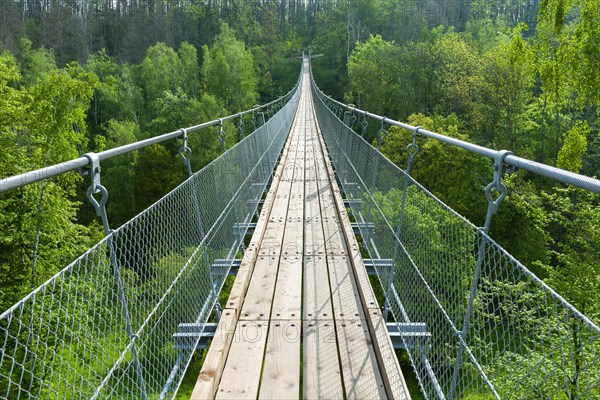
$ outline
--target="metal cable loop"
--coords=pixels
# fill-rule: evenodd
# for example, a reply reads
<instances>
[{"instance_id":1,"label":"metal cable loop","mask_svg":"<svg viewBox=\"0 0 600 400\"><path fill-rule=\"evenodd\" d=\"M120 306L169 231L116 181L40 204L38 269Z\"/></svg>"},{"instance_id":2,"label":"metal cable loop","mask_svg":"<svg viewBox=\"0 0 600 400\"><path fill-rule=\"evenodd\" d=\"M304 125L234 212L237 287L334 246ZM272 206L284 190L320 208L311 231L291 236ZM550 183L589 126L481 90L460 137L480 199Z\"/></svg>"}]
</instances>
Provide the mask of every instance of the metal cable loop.
<instances>
[{"instance_id":1,"label":"metal cable loop","mask_svg":"<svg viewBox=\"0 0 600 400\"><path fill-rule=\"evenodd\" d=\"M239 116L239 120L237 125L240 137L239 140L242 140L245 136L245 125L243 121L243 116L240 112Z\"/></svg>"},{"instance_id":2,"label":"metal cable loop","mask_svg":"<svg viewBox=\"0 0 600 400\"><path fill-rule=\"evenodd\" d=\"M219 118L218 121L218 130L217 135L224 152L227 150L225 143L226 134L223 128L223 120Z\"/></svg>"},{"instance_id":3,"label":"metal cable loop","mask_svg":"<svg viewBox=\"0 0 600 400\"><path fill-rule=\"evenodd\" d=\"M352 129L357 119L357 116L355 114L355 109L352 109L351 111L351 115L350 126Z\"/></svg>"},{"instance_id":4,"label":"metal cable loop","mask_svg":"<svg viewBox=\"0 0 600 400\"><path fill-rule=\"evenodd\" d=\"M365 111L361 122L361 137L365 138L364 137L368 127L367 113Z\"/></svg>"},{"instance_id":5,"label":"metal cable loop","mask_svg":"<svg viewBox=\"0 0 600 400\"><path fill-rule=\"evenodd\" d=\"M377 149L379 152L381 148L388 133L385 127L387 117L383 117L382 121L381 122L381 127L377 134L378 138L378 145Z\"/></svg>"},{"instance_id":6,"label":"metal cable loop","mask_svg":"<svg viewBox=\"0 0 600 400\"><path fill-rule=\"evenodd\" d=\"M418 134L419 129L421 129L421 126L417 126L413 131L412 138L412 143L411 143L406 147L406 151L408 155L408 156L407 166L406 171L409 175L412 164L413 163L416 156L420 150L420 148L416 141Z\"/></svg>"},{"instance_id":7,"label":"metal cable loop","mask_svg":"<svg viewBox=\"0 0 600 400\"><path fill-rule=\"evenodd\" d=\"M257 120L255 111L253 111L252 114L251 118L251 122L253 127L253 131L255 131L256 130L258 126L257 125ZM256 105L255 107L257 107Z\"/></svg>"},{"instance_id":8,"label":"metal cable loop","mask_svg":"<svg viewBox=\"0 0 600 400\"><path fill-rule=\"evenodd\" d=\"M183 143L182 147L177 151L182 158L186 167L189 176L193 175L192 171L190 159L192 152L191 148L188 145L188 134L186 128L181 128L180 130L182 133Z\"/></svg>"},{"instance_id":9,"label":"metal cable loop","mask_svg":"<svg viewBox=\"0 0 600 400\"><path fill-rule=\"evenodd\" d=\"M493 179L487 186L485 190L485 195L488 202L488 209L485 224L483 229L485 233L489 233L492 216L496 214L499 207L507 195L507 187L502 183L503 167L505 158L509 155L514 154L510 151L506 150L500 150L495 157ZM494 189L500 193L496 199L493 198L492 191Z\"/></svg>"},{"instance_id":10,"label":"metal cable loop","mask_svg":"<svg viewBox=\"0 0 600 400\"><path fill-rule=\"evenodd\" d=\"M108 199L108 191L101 183L101 168L99 158L96 153L91 152L83 155L85 157L90 161L88 172L91 180L90 185L86 191L86 196L94 208L97 216L101 218L105 234L105 235L109 235L111 231L105 207ZM98 193L102 194L99 201L93 196Z\"/></svg>"}]
</instances>

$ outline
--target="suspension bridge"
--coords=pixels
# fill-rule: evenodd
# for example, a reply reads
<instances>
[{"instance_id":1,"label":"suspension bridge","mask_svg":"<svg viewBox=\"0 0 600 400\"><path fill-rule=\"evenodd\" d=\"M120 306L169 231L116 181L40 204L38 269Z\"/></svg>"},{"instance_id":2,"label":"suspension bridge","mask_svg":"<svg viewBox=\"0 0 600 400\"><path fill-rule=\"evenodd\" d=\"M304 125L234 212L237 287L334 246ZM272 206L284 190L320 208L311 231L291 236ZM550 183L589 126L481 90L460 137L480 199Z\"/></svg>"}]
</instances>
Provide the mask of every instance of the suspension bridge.
<instances>
[{"instance_id":1,"label":"suspension bridge","mask_svg":"<svg viewBox=\"0 0 600 400\"><path fill-rule=\"evenodd\" d=\"M490 222L507 193L501 179L506 164L600 194L600 181L517 157L509 152L488 149L398 122L340 103L322 93L311 76L309 58L304 56L298 83L285 97L248 111L39 170L0 180L1 192L73 171L89 176L87 196L104 224L105 238L0 316L0 399L92 398L173 399L196 349L208 349L191 398L197 399L218 398L346 398L350 399L411 398L395 352L406 351L425 399L549 398L600 399L600 329L488 237ZM118 229L112 229L105 207L110 195L101 182L102 161L168 140L182 140L180 154L189 177L171 192ZM418 138L431 138L493 159L493 180L484 190L489 203L484 227L476 227L436 198L410 176L410 166L418 155ZM224 145L223 122L236 121L242 135L245 121L251 120L254 131L203 169L193 172L187 137L215 126ZM380 121L379 147L385 138L387 125L412 131L407 168L399 169L363 138L367 117ZM231 274L235 276L227 299L219 302L219 296ZM357 133L353 131L358 116L364 117ZM383 289L378 299L372 284Z\"/></svg>"}]
</instances>

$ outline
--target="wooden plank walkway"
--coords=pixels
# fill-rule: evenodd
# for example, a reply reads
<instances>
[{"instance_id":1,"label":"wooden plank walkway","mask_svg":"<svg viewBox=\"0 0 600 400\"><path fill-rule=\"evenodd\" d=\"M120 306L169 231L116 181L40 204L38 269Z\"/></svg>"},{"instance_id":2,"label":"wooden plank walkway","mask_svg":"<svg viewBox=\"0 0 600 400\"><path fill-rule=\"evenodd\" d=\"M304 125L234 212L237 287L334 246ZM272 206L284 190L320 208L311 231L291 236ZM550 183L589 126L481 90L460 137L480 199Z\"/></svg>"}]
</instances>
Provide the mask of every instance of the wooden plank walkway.
<instances>
[{"instance_id":1,"label":"wooden plank walkway","mask_svg":"<svg viewBox=\"0 0 600 400\"><path fill-rule=\"evenodd\" d=\"M410 398L382 317L377 304L338 188L335 183L334 173L315 117L309 75L305 72L298 110L250 244L243 259L229 298L192 395L192 399L355 399ZM306 59L304 71L309 71Z\"/></svg>"}]
</instances>

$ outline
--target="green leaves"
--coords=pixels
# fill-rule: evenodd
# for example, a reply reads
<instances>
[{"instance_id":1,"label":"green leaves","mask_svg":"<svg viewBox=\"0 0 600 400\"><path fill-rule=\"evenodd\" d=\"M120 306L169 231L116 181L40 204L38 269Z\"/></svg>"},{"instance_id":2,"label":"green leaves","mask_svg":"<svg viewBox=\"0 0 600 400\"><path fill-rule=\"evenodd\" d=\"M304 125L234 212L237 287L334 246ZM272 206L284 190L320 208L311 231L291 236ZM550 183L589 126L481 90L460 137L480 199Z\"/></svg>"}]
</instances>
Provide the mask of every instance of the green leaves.
<instances>
[{"instance_id":1,"label":"green leaves","mask_svg":"<svg viewBox=\"0 0 600 400\"><path fill-rule=\"evenodd\" d=\"M173 93L180 87L182 82L181 67L181 62L177 54L174 50L163 43L159 43L149 48L141 66L141 76L147 101L153 103L169 91Z\"/></svg>"},{"instance_id":2,"label":"green leaves","mask_svg":"<svg viewBox=\"0 0 600 400\"><path fill-rule=\"evenodd\" d=\"M554 288L579 310L584 313L596 323L600 322L600 303L597 296L592 295L600 292L600 265L597 261L600 257L600 204L596 195L580 189L568 188L560 188L553 194L544 196L551 211L551 223L550 228L557 240L551 252L554 262L544 267L549 275L547 281Z\"/></svg>"},{"instance_id":3,"label":"green leaves","mask_svg":"<svg viewBox=\"0 0 600 400\"><path fill-rule=\"evenodd\" d=\"M218 34L212 47L203 46L204 61L202 67L202 80L205 90L209 93L224 101L225 108L231 112L238 112L252 107L258 101L257 78L254 68L252 53L245 48L243 43L235 38L234 31L225 24L221 24L221 32Z\"/></svg>"},{"instance_id":4,"label":"green leaves","mask_svg":"<svg viewBox=\"0 0 600 400\"><path fill-rule=\"evenodd\" d=\"M380 35L371 36L366 42L360 43L352 53L348 61L348 74L350 79L352 94L357 101L359 107L381 115L397 115L395 98L398 94L400 89L397 77L399 72L399 48L392 42L384 41Z\"/></svg>"},{"instance_id":5,"label":"green leaves","mask_svg":"<svg viewBox=\"0 0 600 400\"><path fill-rule=\"evenodd\" d=\"M579 173L583 165L582 157L583 157L587 150L587 137L591 131L590 127L586 121L576 121L575 125L568 131L564 135L564 143L558 154L557 166L560 168L565 169L569 171Z\"/></svg>"}]
</instances>

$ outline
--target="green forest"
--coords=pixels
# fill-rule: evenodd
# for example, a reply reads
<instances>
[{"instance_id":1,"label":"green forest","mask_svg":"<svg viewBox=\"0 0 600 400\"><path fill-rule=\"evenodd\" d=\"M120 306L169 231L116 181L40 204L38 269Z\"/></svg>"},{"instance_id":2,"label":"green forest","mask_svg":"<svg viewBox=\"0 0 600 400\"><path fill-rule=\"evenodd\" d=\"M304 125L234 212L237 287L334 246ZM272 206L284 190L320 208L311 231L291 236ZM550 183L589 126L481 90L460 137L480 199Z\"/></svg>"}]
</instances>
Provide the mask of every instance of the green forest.
<instances>
[{"instance_id":1,"label":"green forest","mask_svg":"<svg viewBox=\"0 0 600 400\"><path fill-rule=\"evenodd\" d=\"M522 157L593 177L600 177L600 5L598 0L439 0L8 0L0 2L0 179L72 159L88 152L97 152L239 112L270 101L288 92L297 80L303 50L314 55L313 72L320 89L340 101L386 117L494 149L506 149ZM504 178L509 194L491 224L491 237L596 324L600 323L600 196L522 171L508 171ZM84 195L88 182L77 173L69 174L0 194L0 313L8 308L103 238L102 225ZM107 209L112 228L117 228L174 188L188 176L178 155L180 143L168 141L103 163L102 181L110 194ZM419 139L420 150L410 174L428 190L477 226L483 225L487 206L484 190L492 178L492 161L429 139ZM196 172L223 152L215 130L212 135L190 135L191 164ZM406 145L412 141L411 132L391 127L380 151L402 169L407 163ZM241 138L235 123L225 123L227 148ZM370 121L365 136L376 146L379 122Z\"/></svg>"}]
</instances>

